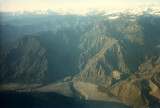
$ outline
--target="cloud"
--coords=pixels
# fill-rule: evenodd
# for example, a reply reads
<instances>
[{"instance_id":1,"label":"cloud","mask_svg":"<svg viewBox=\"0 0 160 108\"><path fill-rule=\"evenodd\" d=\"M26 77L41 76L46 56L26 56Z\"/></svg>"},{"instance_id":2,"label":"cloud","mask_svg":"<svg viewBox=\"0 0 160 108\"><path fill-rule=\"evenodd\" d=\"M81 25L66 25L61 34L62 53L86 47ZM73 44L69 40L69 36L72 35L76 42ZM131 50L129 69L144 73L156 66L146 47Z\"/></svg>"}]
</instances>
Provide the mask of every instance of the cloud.
<instances>
[{"instance_id":1,"label":"cloud","mask_svg":"<svg viewBox=\"0 0 160 108\"><path fill-rule=\"evenodd\" d=\"M153 5L160 4L160 0L0 0L0 11L6 11L23 10L35 10L42 9L40 10L54 9L59 8L63 9L68 8L76 9L87 8L120 8L133 6L137 5L136 6L140 5L139 6Z\"/></svg>"}]
</instances>

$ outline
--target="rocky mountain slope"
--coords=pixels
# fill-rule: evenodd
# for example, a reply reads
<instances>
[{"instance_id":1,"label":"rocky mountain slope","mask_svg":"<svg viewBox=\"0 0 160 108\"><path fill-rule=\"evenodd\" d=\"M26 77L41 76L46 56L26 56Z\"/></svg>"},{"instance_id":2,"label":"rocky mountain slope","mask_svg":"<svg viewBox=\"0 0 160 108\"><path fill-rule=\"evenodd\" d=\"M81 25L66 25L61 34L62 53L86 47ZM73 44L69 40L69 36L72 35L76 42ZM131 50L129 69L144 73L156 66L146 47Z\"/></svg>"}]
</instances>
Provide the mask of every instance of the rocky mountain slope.
<instances>
[{"instance_id":1,"label":"rocky mountain slope","mask_svg":"<svg viewBox=\"0 0 160 108\"><path fill-rule=\"evenodd\" d=\"M87 89L93 88L91 91L101 95L104 93L108 94L104 98L105 101L109 101L113 98L114 101L130 106L148 106L159 107L160 93L160 28L160 18L157 16L151 16L145 15L133 17L134 16L120 15L120 17L116 19L107 19L103 17L97 17L93 20L83 23L76 24L51 31L45 31L20 37L18 40L12 43L8 44L1 48L0 57L0 74L1 90L5 90L5 87L1 84L12 83L21 83L30 84L37 83L46 85L52 83L63 82L67 82L66 88L70 91L69 94L76 92L80 93L80 97L83 99L100 100L96 95L92 95L84 88L91 87ZM36 90L44 91L49 88L53 88L53 86L41 88L38 86ZM77 22L83 22L81 19L77 19ZM79 91L79 87L84 89L80 90ZM96 91L98 88L100 92ZM71 89L72 86L75 90ZM60 86L54 86L55 88ZM52 90L56 92L56 89ZM107 98L108 95L111 98Z\"/></svg>"}]
</instances>

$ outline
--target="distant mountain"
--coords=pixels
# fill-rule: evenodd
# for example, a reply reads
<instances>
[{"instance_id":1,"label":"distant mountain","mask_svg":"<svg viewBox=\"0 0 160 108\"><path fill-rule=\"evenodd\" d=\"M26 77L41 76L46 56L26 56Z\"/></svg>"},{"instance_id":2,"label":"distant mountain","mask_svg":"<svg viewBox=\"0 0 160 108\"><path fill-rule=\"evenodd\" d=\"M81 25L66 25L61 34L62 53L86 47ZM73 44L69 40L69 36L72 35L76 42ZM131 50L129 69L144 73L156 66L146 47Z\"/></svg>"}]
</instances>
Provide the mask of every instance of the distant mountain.
<instances>
[{"instance_id":1,"label":"distant mountain","mask_svg":"<svg viewBox=\"0 0 160 108\"><path fill-rule=\"evenodd\" d=\"M12 42L16 40L20 37L26 35L31 35L40 32L52 31L56 31L58 29L62 28L66 28L76 26L81 24L88 23L90 19L91 20L93 21L95 19L88 17L84 17L82 16L78 17L75 15L65 15L67 16L59 15L53 15L55 14L47 15L43 15L45 16L33 14L31 17L29 13L29 15L23 15L15 17L13 16L8 16L12 18L5 21L2 20L1 24L0 25L1 36L0 40L2 45L8 43ZM9 17L3 16L1 16L2 18L6 19Z\"/></svg>"},{"instance_id":2,"label":"distant mountain","mask_svg":"<svg viewBox=\"0 0 160 108\"><path fill-rule=\"evenodd\" d=\"M121 14L117 17L113 17L117 15L101 16L89 16L83 17L79 16L63 16L56 16L63 19L51 20L52 17L48 17L50 20L43 23L36 25L35 24L27 26L18 27L18 25L14 27L10 25L2 25L1 31L3 29L2 37L11 38L4 34L11 33L7 35L19 36L14 40L16 40L3 45L0 54L0 80L1 84L12 83L20 83L31 84L35 83L42 84L45 86L53 83L62 82L66 82L68 87L72 92L74 96L79 96L80 92L80 99L100 99L97 96L93 97L86 93L84 88L80 89L77 87L88 87L89 90L94 86L87 83L94 84L98 86L100 92L107 93L109 97L112 97L114 101L122 103L129 106L148 106L159 107L160 81L160 17L148 14L144 14L140 16ZM41 90L41 86L30 89ZM84 82L80 86L77 82ZM78 93L73 93L78 90ZM3 89L2 85L1 89Z\"/></svg>"},{"instance_id":3,"label":"distant mountain","mask_svg":"<svg viewBox=\"0 0 160 108\"><path fill-rule=\"evenodd\" d=\"M122 8L121 5L119 8L119 6L115 8L116 7L107 7L107 6L99 8L95 7L91 7L77 8L66 8L60 7L62 8L56 8L45 10L39 10L41 9L33 10L14 10L7 12L0 12L0 15L7 16L17 17L22 16L28 17L32 17L36 15L43 16L47 16L52 14L53 15L75 15L82 16L103 15L118 14L123 13L121 14L132 15L139 15L137 16L144 14L144 13L148 13L154 15L160 15L159 3L155 4L148 4L141 6L136 5L134 6L126 6ZM13 18L8 18L4 20L11 19Z\"/></svg>"},{"instance_id":4,"label":"distant mountain","mask_svg":"<svg viewBox=\"0 0 160 108\"><path fill-rule=\"evenodd\" d=\"M29 35L40 32L45 31L52 31L65 27L71 27L87 23L97 22L95 21L100 20L104 20L110 19L108 20L113 20L122 16L128 17L133 19L134 21L134 17L139 16L145 16L149 17L153 16L155 17L159 17L160 13L159 12L159 8L156 7L152 8L141 8L127 9L112 10L104 9L86 9L88 10L87 12L85 8L84 11L69 9L65 11L60 9L56 10L50 10L44 11L40 10L32 11L25 11L5 12L0 12L0 18L1 16L0 25L1 39L0 37L1 44L5 44L9 42L12 42L16 40L20 37L24 35Z\"/></svg>"}]
</instances>

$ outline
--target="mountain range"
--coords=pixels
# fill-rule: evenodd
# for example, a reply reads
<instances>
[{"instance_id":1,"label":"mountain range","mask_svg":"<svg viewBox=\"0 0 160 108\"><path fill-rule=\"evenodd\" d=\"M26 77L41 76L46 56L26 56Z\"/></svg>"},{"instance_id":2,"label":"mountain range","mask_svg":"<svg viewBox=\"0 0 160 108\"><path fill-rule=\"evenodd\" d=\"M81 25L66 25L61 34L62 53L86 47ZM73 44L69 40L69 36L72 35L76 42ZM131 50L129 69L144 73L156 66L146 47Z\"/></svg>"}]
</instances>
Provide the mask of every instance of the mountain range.
<instances>
[{"instance_id":1,"label":"mountain range","mask_svg":"<svg viewBox=\"0 0 160 108\"><path fill-rule=\"evenodd\" d=\"M38 96L39 99L51 98L47 95L34 95L35 92L47 93L52 92L68 97L74 98L81 103L92 100L96 101L115 102L123 105L121 107L160 107L160 30L160 17L157 15L150 14L145 12L141 15L133 15L121 13L122 14L98 15L83 16L68 14L70 15L49 14L45 15L33 14L18 16L13 16L9 19L5 19L1 21L1 32L0 71L0 92L11 91L15 91L19 93L33 93L32 96Z\"/></svg>"}]
</instances>

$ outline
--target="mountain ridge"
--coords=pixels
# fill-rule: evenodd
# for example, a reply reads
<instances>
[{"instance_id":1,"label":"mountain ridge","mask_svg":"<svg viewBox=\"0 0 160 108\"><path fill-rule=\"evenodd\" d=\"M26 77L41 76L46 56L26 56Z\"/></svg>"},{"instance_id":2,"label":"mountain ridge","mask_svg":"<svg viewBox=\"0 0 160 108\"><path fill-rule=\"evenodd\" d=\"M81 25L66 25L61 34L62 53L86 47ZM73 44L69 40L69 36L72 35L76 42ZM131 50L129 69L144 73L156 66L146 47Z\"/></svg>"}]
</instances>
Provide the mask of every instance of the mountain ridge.
<instances>
[{"instance_id":1,"label":"mountain ridge","mask_svg":"<svg viewBox=\"0 0 160 108\"><path fill-rule=\"evenodd\" d=\"M114 99L119 102L129 106L139 107L143 106L146 107L148 106L159 107L159 95L160 85L160 49L159 44L160 46L159 27L160 29L159 17L151 16L136 16L133 21L130 16L123 15L115 19L105 19L105 17L85 17L81 18L73 17L65 17L68 18L73 18L74 21L61 19L63 22L61 26L57 24L52 30L43 31L29 35L21 36L17 40L3 46L0 53L0 80L1 84L0 89L4 90L10 85L3 86L8 83L13 83L13 90L36 92L34 91L46 92L50 91L57 92L64 95L65 92L67 96L71 94L81 100L94 99L101 99L95 95L91 95L88 91L89 90L95 91L100 94L106 93L105 95ZM111 101L110 99L104 98L105 101ZM32 85L33 83L41 85ZM18 87L18 83L22 83ZM65 88L66 92L61 88Z\"/></svg>"}]
</instances>

